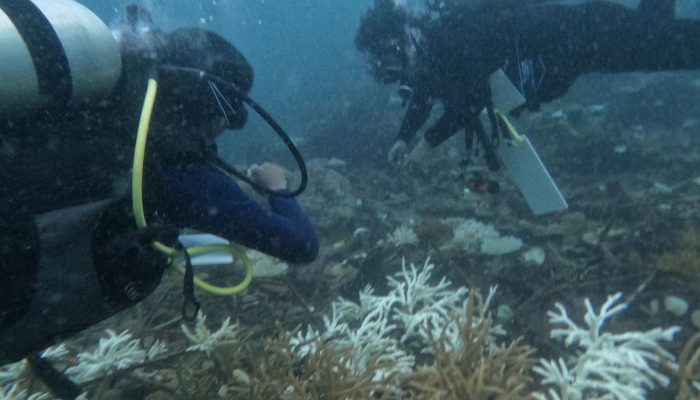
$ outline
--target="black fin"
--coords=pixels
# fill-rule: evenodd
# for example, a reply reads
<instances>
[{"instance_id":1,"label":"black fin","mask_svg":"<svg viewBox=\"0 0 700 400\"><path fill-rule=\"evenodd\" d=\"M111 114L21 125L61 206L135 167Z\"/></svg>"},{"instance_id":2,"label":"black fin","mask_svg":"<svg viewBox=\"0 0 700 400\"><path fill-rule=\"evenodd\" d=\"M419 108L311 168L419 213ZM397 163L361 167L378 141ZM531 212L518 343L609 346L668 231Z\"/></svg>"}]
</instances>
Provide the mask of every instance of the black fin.
<instances>
[{"instance_id":1,"label":"black fin","mask_svg":"<svg viewBox=\"0 0 700 400\"><path fill-rule=\"evenodd\" d=\"M640 0L638 11L644 16L653 19L674 19L676 7L676 0Z\"/></svg>"}]
</instances>

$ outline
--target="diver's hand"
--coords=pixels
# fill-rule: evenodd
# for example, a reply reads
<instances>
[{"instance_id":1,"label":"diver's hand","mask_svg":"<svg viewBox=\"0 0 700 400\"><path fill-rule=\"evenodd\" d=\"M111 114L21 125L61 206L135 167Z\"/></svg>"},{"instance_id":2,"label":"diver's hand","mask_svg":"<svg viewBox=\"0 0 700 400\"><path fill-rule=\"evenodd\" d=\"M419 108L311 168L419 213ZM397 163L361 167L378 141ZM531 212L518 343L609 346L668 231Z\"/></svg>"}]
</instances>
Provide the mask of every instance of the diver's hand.
<instances>
[{"instance_id":1,"label":"diver's hand","mask_svg":"<svg viewBox=\"0 0 700 400\"><path fill-rule=\"evenodd\" d=\"M264 163L260 165L254 164L247 170L247 175L257 184L262 187L272 191L286 190L288 187L288 183L291 172L284 168L274 163Z\"/></svg>"},{"instance_id":2,"label":"diver's hand","mask_svg":"<svg viewBox=\"0 0 700 400\"><path fill-rule=\"evenodd\" d=\"M413 149L406 158L405 164L410 167L414 168L421 165L425 164L430 158L433 152L433 147L422 137L419 142Z\"/></svg>"},{"instance_id":3,"label":"diver's hand","mask_svg":"<svg viewBox=\"0 0 700 400\"><path fill-rule=\"evenodd\" d=\"M388 162L398 165L403 161L406 156L407 152L407 143L403 140L398 139L395 143L390 150L388 154Z\"/></svg>"}]
</instances>

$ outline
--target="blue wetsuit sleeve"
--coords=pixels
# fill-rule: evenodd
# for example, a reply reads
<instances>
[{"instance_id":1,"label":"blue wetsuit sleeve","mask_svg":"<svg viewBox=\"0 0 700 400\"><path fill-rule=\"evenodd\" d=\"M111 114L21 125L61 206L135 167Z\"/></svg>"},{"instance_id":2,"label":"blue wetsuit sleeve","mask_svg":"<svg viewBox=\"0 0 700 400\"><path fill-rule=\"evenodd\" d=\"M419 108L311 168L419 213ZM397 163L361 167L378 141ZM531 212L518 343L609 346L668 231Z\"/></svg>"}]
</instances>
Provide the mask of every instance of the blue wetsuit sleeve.
<instances>
[{"instance_id":1,"label":"blue wetsuit sleeve","mask_svg":"<svg viewBox=\"0 0 700 400\"><path fill-rule=\"evenodd\" d=\"M246 194L232 178L214 167L203 165L173 168L163 173L161 201L160 205L180 228L190 228L215 234L242 245L294 263L304 263L313 261L318 254L319 244L315 229L306 214L294 199L276 195L269 195L269 208L265 207Z\"/></svg>"}]
</instances>

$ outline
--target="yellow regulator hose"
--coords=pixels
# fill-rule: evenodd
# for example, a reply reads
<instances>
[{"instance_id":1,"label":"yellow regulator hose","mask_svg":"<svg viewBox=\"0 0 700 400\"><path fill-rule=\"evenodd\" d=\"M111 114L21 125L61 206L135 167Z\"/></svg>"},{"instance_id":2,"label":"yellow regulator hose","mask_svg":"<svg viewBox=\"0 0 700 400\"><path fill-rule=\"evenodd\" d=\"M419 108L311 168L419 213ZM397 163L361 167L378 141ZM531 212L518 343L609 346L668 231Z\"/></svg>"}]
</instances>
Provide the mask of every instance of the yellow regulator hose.
<instances>
[{"instance_id":1,"label":"yellow regulator hose","mask_svg":"<svg viewBox=\"0 0 700 400\"><path fill-rule=\"evenodd\" d=\"M157 81L151 77L148 82L148 86L139 122L134 155L132 179L132 205L136 224L140 229L147 226L143 204L143 177L145 153L149 127L157 92ZM236 294L246 289L252 280L252 265L242 248L231 244L214 244L187 248L189 255L199 255L214 252L226 252L240 260L245 269L245 278L236 286L224 287L213 285L198 277L194 277L195 285L206 292L211 294L224 296ZM175 267L183 274L185 273L184 262L175 263L178 251L156 240L152 246L170 258Z\"/></svg>"},{"instance_id":2,"label":"yellow regulator hose","mask_svg":"<svg viewBox=\"0 0 700 400\"><path fill-rule=\"evenodd\" d=\"M523 135L519 133L516 129L510 122L505 115L498 110L494 110L497 117L501 119L505 126L508 131L509 137L515 142L520 143L524 141Z\"/></svg>"}]
</instances>

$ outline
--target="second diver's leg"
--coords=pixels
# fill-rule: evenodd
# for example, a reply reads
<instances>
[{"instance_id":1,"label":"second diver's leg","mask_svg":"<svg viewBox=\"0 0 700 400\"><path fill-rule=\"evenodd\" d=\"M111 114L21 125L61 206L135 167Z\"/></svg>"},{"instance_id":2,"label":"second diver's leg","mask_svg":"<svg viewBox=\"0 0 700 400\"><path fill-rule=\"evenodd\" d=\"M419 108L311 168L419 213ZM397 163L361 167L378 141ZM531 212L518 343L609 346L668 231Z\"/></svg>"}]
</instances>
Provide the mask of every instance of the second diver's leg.
<instances>
[{"instance_id":1,"label":"second diver's leg","mask_svg":"<svg viewBox=\"0 0 700 400\"><path fill-rule=\"evenodd\" d=\"M604 72L621 72L640 71L647 72L667 70L690 70L700 68L700 21L685 19L673 19L668 15L644 13L644 9L632 10L620 7L613 7L600 3L590 3L588 16L598 22L597 34L592 35L592 44L597 50L592 62L593 70ZM667 0L656 0L660 3L648 2L660 7L664 5L668 8L674 6Z\"/></svg>"}]
</instances>

